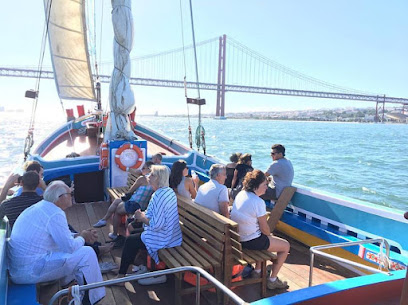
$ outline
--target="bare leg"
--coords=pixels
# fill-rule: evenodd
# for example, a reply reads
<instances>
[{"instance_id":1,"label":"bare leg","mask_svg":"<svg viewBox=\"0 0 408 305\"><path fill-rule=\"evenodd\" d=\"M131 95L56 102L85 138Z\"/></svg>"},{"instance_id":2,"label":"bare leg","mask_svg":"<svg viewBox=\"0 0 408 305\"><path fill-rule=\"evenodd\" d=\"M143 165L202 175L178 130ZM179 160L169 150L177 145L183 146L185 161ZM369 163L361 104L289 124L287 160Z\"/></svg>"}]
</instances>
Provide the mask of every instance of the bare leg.
<instances>
[{"instance_id":1,"label":"bare leg","mask_svg":"<svg viewBox=\"0 0 408 305\"><path fill-rule=\"evenodd\" d=\"M117 235L118 234L118 230L121 223L121 220L122 216L127 214L125 208L124 203L122 202L120 202L117 206L113 219L113 233Z\"/></svg>"},{"instance_id":2,"label":"bare leg","mask_svg":"<svg viewBox=\"0 0 408 305\"><path fill-rule=\"evenodd\" d=\"M274 236L268 236L268 237L270 241L270 245L268 249L266 249L270 252L277 252L277 261L273 263L272 267L272 271L270 277L275 278L273 277L277 277L277 275L280 269L284 263L288 255L290 249L290 245L289 242L281 238Z\"/></svg>"},{"instance_id":3,"label":"bare leg","mask_svg":"<svg viewBox=\"0 0 408 305\"><path fill-rule=\"evenodd\" d=\"M108 209L106 214L105 215L102 219L104 220L108 220L115 212L118 206L122 201L121 199L115 199L112 203Z\"/></svg>"}]
</instances>

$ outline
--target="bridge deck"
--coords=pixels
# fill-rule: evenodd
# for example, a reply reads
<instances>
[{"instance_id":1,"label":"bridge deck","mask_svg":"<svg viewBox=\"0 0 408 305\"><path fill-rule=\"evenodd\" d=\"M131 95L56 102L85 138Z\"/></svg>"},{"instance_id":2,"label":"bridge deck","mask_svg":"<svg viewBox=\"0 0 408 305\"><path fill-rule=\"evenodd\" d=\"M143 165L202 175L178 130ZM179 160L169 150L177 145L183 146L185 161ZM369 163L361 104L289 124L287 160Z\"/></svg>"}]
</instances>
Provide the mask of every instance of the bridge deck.
<instances>
[{"instance_id":1,"label":"bridge deck","mask_svg":"<svg viewBox=\"0 0 408 305\"><path fill-rule=\"evenodd\" d=\"M171 275L165 284L146 286L140 286L137 282L127 283L125 287L108 287L106 297L99 304L103 305L112 304L162 304L166 305L174 304L174 280ZM286 279L291 287L287 290L267 291L267 296L271 296L276 294L308 287L309 258L308 249L295 241L289 239L291 246L291 252L280 273L280 276ZM107 202L97 202L93 203L76 204L71 208L66 211L67 213L68 222L77 230L82 230L88 228L104 215L109 205ZM320 284L345 278L354 276L353 274L341 267L323 260L317 260L315 263L314 276L314 285ZM247 302L251 302L260 299L259 286L251 285L250 286L240 287L234 290L237 294ZM42 287L40 293L40 303L47 304L52 295L59 289L55 286L53 287ZM111 253L100 258L100 261L113 261L120 265L121 249L115 249ZM113 228L109 223L106 227L99 229L99 241L103 244L110 241L108 234ZM201 304L215 304L215 294L210 292L202 292ZM195 304L195 295L190 295L183 298L185 304ZM115 273L109 273L103 276L104 280L115 278ZM136 264L145 264L145 257L138 257Z\"/></svg>"}]
</instances>

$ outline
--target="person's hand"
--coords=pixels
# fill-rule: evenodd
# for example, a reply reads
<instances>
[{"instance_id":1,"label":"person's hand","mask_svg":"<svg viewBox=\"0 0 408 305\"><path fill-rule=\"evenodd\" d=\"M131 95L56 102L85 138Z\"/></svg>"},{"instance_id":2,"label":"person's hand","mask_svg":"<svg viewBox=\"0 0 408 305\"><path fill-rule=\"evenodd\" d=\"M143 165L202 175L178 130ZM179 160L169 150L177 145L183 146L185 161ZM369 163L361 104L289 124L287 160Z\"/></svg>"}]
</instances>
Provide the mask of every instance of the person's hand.
<instances>
[{"instance_id":1,"label":"person's hand","mask_svg":"<svg viewBox=\"0 0 408 305\"><path fill-rule=\"evenodd\" d=\"M95 229L90 229L86 230L83 230L80 234L80 236L84 238L85 242L88 244L92 244L96 242L98 237L97 232Z\"/></svg>"},{"instance_id":2,"label":"person's hand","mask_svg":"<svg viewBox=\"0 0 408 305\"><path fill-rule=\"evenodd\" d=\"M10 174L5 183L4 188L4 189L8 189L7 190L13 187L18 183L18 179L20 176L20 175L16 173L12 174L14 173Z\"/></svg>"},{"instance_id":3,"label":"person's hand","mask_svg":"<svg viewBox=\"0 0 408 305\"><path fill-rule=\"evenodd\" d=\"M139 209L137 210L136 210L134 214L134 218L139 221L141 221L144 217L145 219L145 213L143 212Z\"/></svg>"}]
</instances>

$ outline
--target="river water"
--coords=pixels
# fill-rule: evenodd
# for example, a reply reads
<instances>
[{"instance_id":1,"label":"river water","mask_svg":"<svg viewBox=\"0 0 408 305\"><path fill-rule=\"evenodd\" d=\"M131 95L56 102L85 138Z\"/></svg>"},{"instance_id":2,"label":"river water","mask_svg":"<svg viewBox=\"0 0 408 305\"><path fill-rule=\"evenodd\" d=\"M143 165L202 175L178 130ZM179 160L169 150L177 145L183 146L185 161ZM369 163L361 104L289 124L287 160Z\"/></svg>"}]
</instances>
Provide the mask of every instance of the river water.
<instances>
[{"instance_id":1,"label":"river water","mask_svg":"<svg viewBox=\"0 0 408 305\"><path fill-rule=\"evenodd\" d=\"M286 155L293 163L295 170L295 183L332 192L338 194L385 206L408 210L408 200L406 194L408 187L408 174L407 170L408 160L407 145L408 125L398 124L371 124L349 123L247 120L230 119L226 120L216 120L206 117L202 123L206 131L207 153L226 161L232 152L252 153L253 167L265 170L271 162L270 146L275 143L280 143L286 146ZM23 145L28 126L29 118L28 114L0 112L0 185L2 185L10 172L22 158ZM172 117L138 117L138 122L160 131L169 137L185 144L188 144L188 118ZM46 116L41 120L37 120L35 130L35 145L63 122L60 117ZM194 130L197 125L197 118L192 118L191 123Z\"/></svg>"}]
</instances>

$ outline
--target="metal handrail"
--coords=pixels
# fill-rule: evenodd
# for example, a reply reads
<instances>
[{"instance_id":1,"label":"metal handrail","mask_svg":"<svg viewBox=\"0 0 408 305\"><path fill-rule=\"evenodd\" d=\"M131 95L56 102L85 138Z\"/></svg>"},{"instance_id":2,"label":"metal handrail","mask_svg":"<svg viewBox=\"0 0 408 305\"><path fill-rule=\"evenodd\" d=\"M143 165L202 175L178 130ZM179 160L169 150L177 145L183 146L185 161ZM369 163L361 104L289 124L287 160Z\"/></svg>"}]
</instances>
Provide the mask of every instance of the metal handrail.
<instances>
[{"instance_id":1,"label":"metal handrail","mask_svg":"<svg viewBox=\"0 0 408 305\"><path fill-rule=\"evenodd\" d=\"M92 289L136 280L175 273L188 271L196 273L196 304L199 305L200 303L200 275L204 276L206 279L212 283L223 292L229 296L236 304L243 305L250 305L243 300L228 288L210 274L204 270L198 267L190 266L180 267L169 269L151 272L143 274L126 276L121 278L113 279L101 282L79 286L79 291L84 291ZM48 304L51 305L61 296L68 293L70 289L66 288L57 292L51 299Z\"/></svg>"},{"instance_id":2,"label":"metal handrail","mask_svg":"<svg viewBox=\"0 0 408 305\"><path fill-rule=\"evenodd\" d=\"M322 249L326 249L340 247L344 247L365 244L371 243L380 242L384 244L386 249L386 256L388 260L389 258L390 247L387 241L383 238L378 238L376 239L370 239L358 241L347 242L332 244L323 245L315 246L310 248L310 259L309 282L309 287L313 286L312 285L314 258L315 254L323 256L332 260L344 263L370 271L374 273L382 273L388 275L392 273L384 271L352 261L339 257L320 251ZM379 251L382 251L381 247Z\"/></svg>"}]
</instances>

